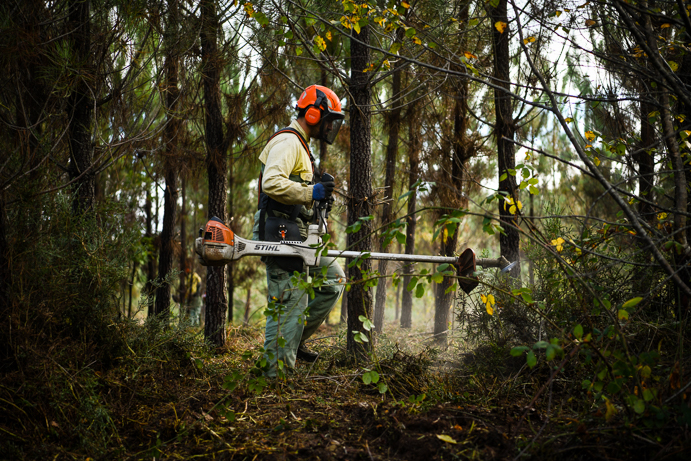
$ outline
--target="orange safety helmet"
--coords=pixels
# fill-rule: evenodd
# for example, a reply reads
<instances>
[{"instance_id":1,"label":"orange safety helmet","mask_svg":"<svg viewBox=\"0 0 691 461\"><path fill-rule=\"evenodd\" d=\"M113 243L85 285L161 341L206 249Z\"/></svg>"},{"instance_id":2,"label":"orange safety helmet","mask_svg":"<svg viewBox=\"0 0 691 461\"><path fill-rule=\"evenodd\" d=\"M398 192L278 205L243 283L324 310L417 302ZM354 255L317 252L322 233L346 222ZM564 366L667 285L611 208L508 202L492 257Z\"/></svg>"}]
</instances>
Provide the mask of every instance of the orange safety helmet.
<instances>
[{"instance_id":1,"label":"orange safety helmet","mask_svg":"<svg viewBox=\"0 0 691 461\"><path fill-rule=\"evenodd\" d=\"M304 90L297 102L296 108L305 119L308 125L314 126L322 122L318 138L332 145L338 133L341 125L345 117L342 111L340 100L334 92L326 87L318 85L311 85ZM329 125L332 125L329 131Z\"/></svg>"}]
</instances>

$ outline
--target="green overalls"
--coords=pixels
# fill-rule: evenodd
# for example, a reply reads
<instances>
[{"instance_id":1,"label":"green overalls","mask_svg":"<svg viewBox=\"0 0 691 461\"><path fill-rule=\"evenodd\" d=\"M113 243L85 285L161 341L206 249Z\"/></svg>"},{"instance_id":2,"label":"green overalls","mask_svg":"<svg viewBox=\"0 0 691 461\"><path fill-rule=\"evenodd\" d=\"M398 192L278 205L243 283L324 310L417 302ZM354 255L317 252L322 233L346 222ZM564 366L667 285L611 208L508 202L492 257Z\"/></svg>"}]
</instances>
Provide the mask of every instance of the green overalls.
<instances>
[{"instance_id":1,"label":"green overalls","mask_svg":"<svg viewBox=\"0 0 691 461\"><path fill-rule=\"evenodd\" d=\"M263 258L266 265L269 306L274 305L274 315L267 315L264 346L268 363L265 374L270 377L275 377L277 373L276 362L280 359L289 371L295 367L296 354L300 344L310 337L325 320L342 293L346 275L334 258L322 257L320 267L309 267L309 274L312 280L324 279L319 287L314 289L314 298L310 300L308 294L290 281L294 274L278 267L277 258ZM313 210L303 207L296 220L302 237L306 238ZM259 229L260 211L256 211L252 239L259 240ZM298 175L291 174L288 178L292 181L305 184L307 182ZM288 218L287 214L275 212L273 214ZM327 268L325 278L322 274L323 266ZM283 312L276 315L277 305ZM286 340L283 345L279 338ZM265 165L261 165L264 172Z\"/></svg>"}]
</instances>

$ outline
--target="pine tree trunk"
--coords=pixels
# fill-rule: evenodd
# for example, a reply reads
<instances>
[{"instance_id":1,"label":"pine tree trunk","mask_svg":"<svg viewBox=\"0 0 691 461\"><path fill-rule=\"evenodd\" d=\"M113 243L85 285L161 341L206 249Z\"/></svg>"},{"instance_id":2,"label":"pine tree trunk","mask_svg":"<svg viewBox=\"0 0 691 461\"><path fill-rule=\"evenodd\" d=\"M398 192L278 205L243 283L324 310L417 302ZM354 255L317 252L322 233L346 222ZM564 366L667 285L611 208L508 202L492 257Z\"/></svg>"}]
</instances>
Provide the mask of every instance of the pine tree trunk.
<instances>
[{"instance_id":1,"label":"pine tree trunk","mask_svg":"<svg viewBox=\"0 0 691 461\"><path fill-rule=\"evenodd\" d=\"M408 198L406 224L406 231L405 254L414 254L416 231L416 212L417 190L413 190L419 178L419 155L421 148L420 123L417 119L417 112L414 107L410 107L407 116L409 127L409 166L408 189L412 191ZM400 326L403 328L412 328L412 300L413 293L406 288L410 282L414 267L413 264L403 264L403 270L401 303Z\"/></svg>"},{"instance_id":2,"label":"pine tree trunk","mask_svg":"<svg viewBox=\"0 0 691 461\"><path fill-rule=\"evenodd\" d=\"M233 323L234 301L234 293L236 288L234 276L235 262L230 262L227 266L226 272L227 280L228 303L227 314L227 321L230 325ZM235 214L234 203L234 193L233 189L234 183L234 158L232 154L232 147L228 148L231 153L229 160L228 183L228 206L229 226Z\"/></svg>"},{"instance_id":3,"label":"pine tree trunk","mask_svg":"<svg viewBox=\"0 0 691 461\"><path fill-rule=\"evenodd\" d=\"M165 180L166 188L164 194L164 206L163 225L160 238L158 273L160 286L156 290L156 297L154 311L155 315L164 317L167 321L170 311L170 301L171 287L169 283L164 283L170 272L173 266L174 246L174 230L176 218L177 206L177 174L173 168L169 167L165 174ZM169 131L167 126L165 131ZM166 150L170 149L170 145Z\"/></svg>"},{"instance_id":4,"label":"pine tree trunk","mask_svg":"<svg viewBox=\"0 0 691 461\"><path fill-rule=\"evenodd\" d=\"M146 226L146 236L149 249L147 256L147 281L145 287L145 291L147 298L153 295L153 283L156 277L156 252L155 245L153 245L152 220L152 212L151 193L149 187L147 186L145 206ZM147 318L154 315L154 302L148 302Z\"/></svg>"},{"instance_id":5,"label":"pine tree trunk","mask_svg":"<svg viewBox=\"0 0 691 461\"><path fill-rule=\"evenodd\" d=\"M351 70L350 93L353 99L350 109L351 147L349 194L348 205L348 225L352 225L361 217L371 216L372 185L370 106L370 88L367 74L363 71L369 66L369 50L367 46L369 39L369 27L365 26L351 38ZM348 316L347 351L360 359L371 347L371 342L359 343L354 340L353 331L359 331L371 337L370 332L365 332L359 317L363 316L370 319L372 311L372 294L360 282L363 278L363 271L371 271L371 261L365 258L361 265L348 268L348 278L352 285L348 294ZM371 252L371 228L370 221L364 221L359 232L348 234L348 248L356 251Z\"/></svg>"},{"instance_id":6,"label":"pine tree trunk","mask_svg":"<svg viewBox=\"0 0 691 461\"><path fill-rule=\"evenodd\" d=\"M185 303L187 295L186 278L187 280L186 267L188 266L186 252L186 183L185 178L181 178L181 205L179 221L180 219L180 243L179 266L180 273L179 276L179 288L178 292L179 300L179 320L182 322L186 315L185 309L186 307ZM193 267L189 267L190 272Z\"/></svg>"},{"instance_id":7,"label":"pine tree trunk","mask_svg":"<svg viewBox=\"0 0 691 461\"><path fill-rule=\"evenodd\" d=\"M510 83L510 63L509 44L510 34L508 25L501 33L494 25L498 22L508 23L507 14L507 0L499 0L497 6L490 9L493 49L494 47L494 76L493 83L499 87L494 89L495 114L495 128L494 132L497 144L498 156L498 174L500 178L504 175L504 179L499 181L499 192L506 192L508 197L518 200L518 190L514 176L508 174L508 170L515 168L515 149L514 144L515 124L513 119L512 98ZM520 257L520 235L518 229L518 212L514 215L510 214L504 200L499 200L498 207L501 224L506 232L499 235L501 254L510 261L518 261ZM509 272L512 277L520 280L520 263Z\"/></svg>"},{"instance_id":8,"label":"pine tree trunk","mask_svg":"<svg viewBox=\"0 0 691 461\"><path fill-rule=\"evenodd\" d=\"M175 225L177 212L178 184L176 161L178 137L180 122L176 116L179 96L178 82L179 58L177 51L178 9L178 0L168 0L168 23L166 27L165 43L167 47L164 68L166 82L164 91L167 111L167 121L163 135L165 142L163 165L165 182L163 226L160 237L158 276L161 284L156 291L155 314L163 317L168 320L170 312L170 299L171 287L169 283L164 283L173 266Z\"/></svg>"},{"instance_id":9,"label":"pine tree trunk","mask_svg":"<svg viewBox=\"0 0 691 461\"><path fill-rule=\"evenodd\" d=\"M392 202L396 161L398 156L398 147L400 123L401 105L400 97L401 89L401 72L402 61L398 60L393 76L392 97L391 103L393 107L388 122L389 134L386 155L385 202L382 208L381 225L387 225L392 219ZM381 332L383 327L385 310L388 278L381 278L377 286L374 314L375 331ZM378 270L382 277L387 275L387 260L379 260ZM385 252L384 239L380 239L379 252Z\"/></svg>"},{"instance_id":10,"label":"pine tree trunk","mask_svg":"<svg viewBox=\"0 0 691 461\"><path fill-rule=\"evenodd\" d=\"M75 214L81 214L92 210L95 198L95 186L94 173L92 169L93 149L91 138L91 131L93 107L92 89L87 80L88 76L93 74L89 69L91 64L90 49L91 45L90 2L81 0L70 0L69 9L68 30L72 31L69 38L72 55L72 64L76 70L75 82L68 100L67 108L69 120L68 132L70 153L69 174L70 180L74 182L72 187L74 195L72 207Z\"/></svg>"},{"instance_id":11,"label":"pine tree trunk","mask_svg":"<svg viewBox=\"0 0 691 461\"><path fill-rule=\"evenodd\" d=\"M205 121L205 133L207 156L207 169L209 188L208 217L216 217L226 222L227 189L227 159L223 150L223 122L220 97L220 74L221 58L217 43L219 28L215 0L202 0L201 5L201 15L202 75L204 95ZM225 327L228 304L226 288L226 269L222 266L208 266L207 271L207 286L206 313L204 331L205 336L215 347L222 347L225 343Z\"/></svg>"}]
</instances>

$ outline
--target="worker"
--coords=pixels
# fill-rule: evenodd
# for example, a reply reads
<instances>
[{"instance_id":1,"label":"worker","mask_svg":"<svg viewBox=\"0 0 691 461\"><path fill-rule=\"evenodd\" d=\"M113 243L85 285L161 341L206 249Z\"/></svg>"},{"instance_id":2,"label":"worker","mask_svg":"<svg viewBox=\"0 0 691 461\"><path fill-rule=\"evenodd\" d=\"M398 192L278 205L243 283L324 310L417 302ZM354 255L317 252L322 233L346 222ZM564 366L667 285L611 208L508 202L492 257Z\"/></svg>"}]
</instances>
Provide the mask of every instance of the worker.
<instances>
[{"instance_id":1,"label":"worker","mask_svg":"<svg viewBox=\"0 0 691 461\"><path fill-rule=\"evenodd\" d=\"M259 210L255 215L253 239L273 241L304 241L315 214L314 202L329 200L335 187L335 181L316 181L314 160L309 147L310 138L315 138L333 144L344 118L339 99L333 91L323 86L313 85L305 89L297 101L297 118L286 128L274 133L259 156L261 164ZM309 267L309 275L315 279L323 277L322 268L327 268L323 283L314 290L314 299L290 281L296 272L305 274L302 258L280 257L262 257L266 265L269 307L274 307L267 316L264 347L267 364L264 371L268 377L277 376L277 360L283 364L282 371L294 370L296 359L313 363L319 356L307 348L305 342L325 320L342 293L346 275L333 258L321 256L320 267Z\"/></svg>"},{"instance_id":2,"label":"worker","mask_svg":"<svg viewBox=\"0 0 691 461\"><path fill-rule=\"evenodd\" d=\"M184 303L187 317L191 326L199 326L200 322L201 309L202 305L201 288L201 277L196 272L191 270L189 264L185 265L187 291L186 291Z\"/></svg>"}]
</instances>

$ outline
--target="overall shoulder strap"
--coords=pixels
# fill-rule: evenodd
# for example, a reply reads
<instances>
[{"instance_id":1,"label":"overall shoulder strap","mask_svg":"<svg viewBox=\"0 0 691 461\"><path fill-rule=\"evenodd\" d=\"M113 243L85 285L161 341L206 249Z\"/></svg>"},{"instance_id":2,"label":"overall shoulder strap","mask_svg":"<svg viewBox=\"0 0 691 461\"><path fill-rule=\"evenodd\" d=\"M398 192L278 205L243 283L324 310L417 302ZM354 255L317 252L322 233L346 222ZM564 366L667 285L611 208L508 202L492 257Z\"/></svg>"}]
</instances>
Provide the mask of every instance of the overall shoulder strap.
<instances>
[{"instance_id":1,"label":"overall shoulder strap","mask_svg":"<svg viewBox=\"0 0 691 461\"><path fill-rule=\"evenodd\" d=\"M269 140L273 139L277 135L283 133L292 133L296 135L307 152L309 156L312 168L313 174L315 170L315 160L310 150L309 145L299 131L291 127L287 127L280 130L273 134Z\"/></svg>"}]
</instances>

